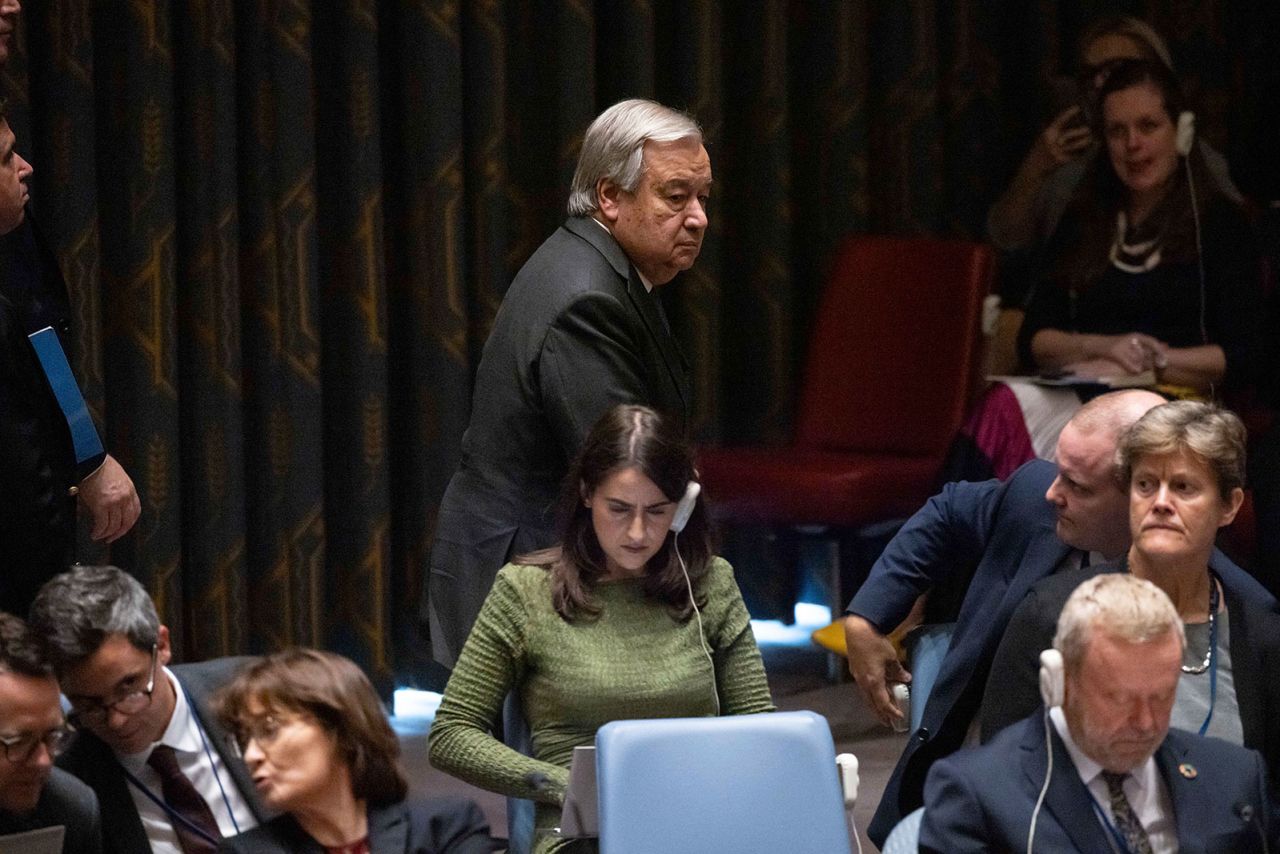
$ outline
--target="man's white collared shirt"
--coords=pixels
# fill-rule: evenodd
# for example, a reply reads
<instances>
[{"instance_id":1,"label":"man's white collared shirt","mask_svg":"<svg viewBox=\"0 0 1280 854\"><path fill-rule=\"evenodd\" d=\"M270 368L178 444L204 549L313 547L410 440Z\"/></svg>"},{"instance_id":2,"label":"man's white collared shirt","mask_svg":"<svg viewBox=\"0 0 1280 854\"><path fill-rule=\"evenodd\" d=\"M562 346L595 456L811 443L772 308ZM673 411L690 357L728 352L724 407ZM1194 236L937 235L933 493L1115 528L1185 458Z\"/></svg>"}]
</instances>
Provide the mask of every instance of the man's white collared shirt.
<instances>
[{"instance_id":1,"label":"man's white collared shirt","mask_svg":"<svg viewBox=\"0 0 1280 854\"><path fill-rule=\"evenodd\" d=\"M1135 815L1146 831L1153 854L1175 854L1179 850L1176 827L1170 797L1153 757L1149 757L1144 763L1131 771L1122 784L1123 791ZM1085 754L1071 736L1062 707L1053 707L1050 712L1050 718L1070 757L1081 780L1108 821L1114 826L1114 816L1111 809L1108 785L1102 775L1103 767ZM1104 830L1115 851L1119 849L1104 822Z\"/></svg>"},{"instance_id":2,"label":"man's white collared shirt","mask_svg":"<svg viewBox=\"0 0 1280 854\"><path fill-rule=\"evenodd\" d=\"M213 744L193 713L184 691L173 673L166 667L161 671L174 687L176 702L169 724L160 741L135 754L116 754L120 764L158 798L163 800L161 778L146 762L157 744L173 747L178 766L209 806L224 837L233 836L257 825L257 821L218 752L218 745ZM183 854L169 815L134 785L128 784L130 794L136 807L153 854Z\"/></svg>"}]
</instances>

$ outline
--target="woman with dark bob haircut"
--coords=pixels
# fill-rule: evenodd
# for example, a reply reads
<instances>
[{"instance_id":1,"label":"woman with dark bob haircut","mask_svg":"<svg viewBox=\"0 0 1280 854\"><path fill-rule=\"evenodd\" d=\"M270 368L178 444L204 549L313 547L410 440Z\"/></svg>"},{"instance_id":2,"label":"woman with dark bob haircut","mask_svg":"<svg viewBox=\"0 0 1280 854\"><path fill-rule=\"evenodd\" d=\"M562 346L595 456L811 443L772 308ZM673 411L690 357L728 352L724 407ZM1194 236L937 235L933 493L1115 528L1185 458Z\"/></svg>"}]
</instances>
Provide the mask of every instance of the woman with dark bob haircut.
<instances>
[{"instance_id":1,"label":"woman with dark bob haircut","mask_svg":"<svg viewBox=\"0 0 1280 854\"><path fill-rule=\"evenodd\" d=\"M537 852L596 851L596 840L563 840L546 831L558 822L574 746L592 744L598 727L615 719L728 715L771 711L773 706L748 616L729 564L712 554L705 503L697 499L683 529L672 526L683 497L697 494L691 449L661 415L644 406L622 405L609 410L591 430L566 479L561 504L561 545L521 558L501 570L462 651L428 739L432 764L473 784L505 795L537 801ZM531 732L532 756L523 755L495 739L490 731L510 690L516 689Z\"/></svg>"},{"instance_id":2,"label":"woman with dark bob haircut","mask_svg":"<svg viewBox=\"0 0 1280 854\"><path fill-rule=\"evenodd\" d=\"M399 742L367 677L353 662L337 654L295 647L259 659L244 669L215 699L220 718L239 748L263 802L283 814L263 825L223 841L220 852L343 852L349 854L396 852L470 854L494 850L482 815L473 803L460 799L407 799L407 783L399 765Z\"/></svg>"}]
</instances>

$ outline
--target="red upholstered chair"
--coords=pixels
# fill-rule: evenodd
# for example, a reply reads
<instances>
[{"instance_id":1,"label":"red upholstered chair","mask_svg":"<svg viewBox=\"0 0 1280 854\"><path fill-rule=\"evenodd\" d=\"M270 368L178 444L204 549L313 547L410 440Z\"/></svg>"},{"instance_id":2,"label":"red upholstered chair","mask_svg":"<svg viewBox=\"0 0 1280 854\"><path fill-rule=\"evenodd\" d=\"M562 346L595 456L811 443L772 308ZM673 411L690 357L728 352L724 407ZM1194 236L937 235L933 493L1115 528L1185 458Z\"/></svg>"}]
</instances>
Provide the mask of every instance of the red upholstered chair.
<instances>
[{"instance_id":1,"label":"red upholstered chair","mask_svg":"<svg viewBox=\"0 0 1280 854\"><path fill-rule=\"evenodd\" d=\"M961 421L981 360L981 309L994 273L993 253L984 245L952 240L856 236L846 239L836 253L814 323L803 378L793 444L786 447L703 447L699 455L700 475L710 501L722 517L771 525L820 526L829 533L854 536L878 523L903 519L919 508L930 495L944 459ZM833 568L832 608L837 616L844 608L837 551Z\"/></svg>"}]
</instances>

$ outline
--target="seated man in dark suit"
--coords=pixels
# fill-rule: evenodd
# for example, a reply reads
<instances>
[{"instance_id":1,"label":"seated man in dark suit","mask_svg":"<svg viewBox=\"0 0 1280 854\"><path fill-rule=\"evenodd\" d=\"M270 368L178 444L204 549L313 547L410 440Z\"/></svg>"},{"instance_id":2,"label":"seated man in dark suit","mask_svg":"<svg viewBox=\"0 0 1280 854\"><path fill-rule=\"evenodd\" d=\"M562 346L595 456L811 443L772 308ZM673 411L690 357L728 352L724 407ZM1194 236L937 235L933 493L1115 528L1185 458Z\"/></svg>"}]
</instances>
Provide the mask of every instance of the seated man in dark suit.
<instances>
[{"instance_id":1,"label":"seated man in dark suit","mask_svg":"<svg viewBox=\"0 0 1280 854\"><path fill-rule=\"evenodd\" d=\"M1042 655L1041 685L1046 707L1000 733L992 743L936 761L927 779L919 849L932 852L1001 851L1159 852L1180 850L1245 852L1264 851L1277 830L1261 755L1227 742L1168 728L1185 645L1182 623L1172 602L1157 586L1131 575L1105 574L1087 580L1071 595L1059 618L1053 648Z\"/></svg>"},{"instance_id":2,"label":"seated man in dark suit","mask_svg":"<svg viewBox=\"0 0 1280 854\"><path fill-rule=\"evenodd\" d=\"M138 581L115 567L77 567L50 580L38 594L31 613L31 629L45 640L79 733L58 764L91 786L102 806L105 852L213 852L221 839L257 825L265 817L242 759L233 752L208 702L213 692L231 680L248 658L228 658L167 668L171 653L168 629L160 623L153 601Z\"/></svg>"},{"instance_id":3,"label":"seated man in dark suit","mask_svg":"<svg viewBox=\"0 0 1280 854\"><path fill-rule=\"evenodd\" d=\"M932 762L960 748L977 713L990 662L1013 610L1036 581L1057 571L1069 571L1122 554L1129 545L1126 492L1117 484L1114 457L1118 436L1149 409L1165 402L1161 396L1145 391L1123 391L1099 396L1082 407L1063 429L1058 444L1057 465L1039 459L1023 465L1005 482L951 483L903 526L886 548L850 604L845 624L850 670L871 707L887 723L898 714L887 694L891 683L911 681L885 635L906 618L918 596L942 584L964 592L950 646L924 710L920 729L912 735L888 784L868 834L879 845L899 819L920 805L925 777Z\"/></svg>"},{"instance_id":4,"label":"seated man in dark suit","mask_svg":"<svg viewBox=\"0 0 1280 854\"><path fill-rule=\"evenodd\" d=\"M88 787L66 772L53 767L53 759L65 745L70 734L61 709L58 685L31 632L22 620L0 612L0 837L56 826L63 826L63 852L95 854L102 851L100 819L97 799Z\"/></svg>"}]
</instances>

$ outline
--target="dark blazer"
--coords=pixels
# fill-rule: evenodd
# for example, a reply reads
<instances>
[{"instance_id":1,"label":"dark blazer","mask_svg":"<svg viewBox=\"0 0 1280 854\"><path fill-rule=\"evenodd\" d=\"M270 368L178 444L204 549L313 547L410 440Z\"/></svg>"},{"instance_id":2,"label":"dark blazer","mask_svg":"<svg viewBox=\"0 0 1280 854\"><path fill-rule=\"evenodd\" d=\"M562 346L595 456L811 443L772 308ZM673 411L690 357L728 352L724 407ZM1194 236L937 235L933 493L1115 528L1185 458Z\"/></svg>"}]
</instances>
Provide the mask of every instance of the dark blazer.
<instances>
[{"instance_id":1,"label":"dark blazer","mask_svg":"<svg viewBox=\"0 0 1280 854\"><path fill-rule=\"evenodd\" d=\"M472 801L460 798L411 799L368 811L369 848L372 854L487 854L496 848L482 813ZM325 849L304 831L290 815L282 815L252 830L224 840L218 850L243 854L324 854Z\"/></svg>"},{"instance_id":2,"label":"dark blazer","mask_svg":"<svg viewBox=\"0 0 1280 854\"><path fill-rule=\"evenodd\" d=\"M919 846L921 852L1025 851L1032 812L1046 775L1045 722L1042 710L1005 730L990 744L957 753L936 763L928 776ZM1161 777L1169 791L1181 852L1251 852L1263 850L1260 832L1273 839L1276 833L1261 757L1256 752L1219 740L1172 729L1154 756ZM1054 753L1052 776L1037 823L1034 851L1110 852L1106 831L1090 807L1090 796L1056 731L1051 734ZM1193 776L1179 772L1184 764L1195 770Z\"/></svg>"},{"instance_id":3,"label":"dark blazer","mask_svg":"<svg viewBox=\"0 0 1280 854\"><path fill-rule=\"evenodd\" d=\"M86 783L97 795L103 814L104 851L108 854L149 854L151 849L123 772L111 748L87 730L81 730L70 747L58 760L59 765ZM218 722L209 705L212 695L231 680L240 668L252 660L246 656L173 666L172 671L191 699L193 711L204 730L211 747L217 751L236 786L259 822L273 815L260 802L248 771L242 760L228 749L226 731Z\"/></svg>"},{"instance_id":4,"label":"dark blazer","mask_svg":"<svg viewBox=\"0 0 1280 854\"><path fill-rule=\"evenodd\" d=\"M103 456L97 456L77 466L69 430L27 337L31 333L50 326L56 330L70 359L70 309L65 284L51 249L45 242L29 215L21 225L0 238L0 495L5 495L5 512L0 514L0 540L9 569L0 574L0 609L23 616L43 583L69 566L73 557L76 502L67 491L101 464Z\"/></svg>"},{"instance_id":5,"label":"dark blazer","mask_svg":"<svg viewBox=\"0 0 1280 854\"><path fill-rule=\"evenodd\" d=\"M1043 496L1056 475L1056 465L1038 459L1021 466L1005 481L949 483L909 520L887 546L847 609L865 617L887 634L906 617L918 595L942 583L966 587L952 640L924 709L920 728L912 734L892 775L867 833L880 846L897 821L922 804L925 777L933 761L958 749L978 708L988 665L1014 608L1035 582L1051 573L1072 550L1055 535L1056 515Z\"/></svg>"},{"instance_id":6,"label":"dark blazer","mask_svg":"<svg viewBox=\"0 0 1280 854\"><path fill-rule=\"evenodd\" d=\"M568 467L590 428L614 403L645 403L672 417L684 429L689 419L690 391L686 363L661 314L657 295L648 293L619 245L599 224L587 217L574 217L557 230L522 267L505 295L478 367L469 425L462 439L462 460L444 495L438 516L422 616L429 624L432 656L451 668L499 569L515 555L554 544L555 505Z\"/></svg>"},{"instance_id":7,"label":"dark blazer","mask_svg":"<svg viewBox=\"0 0 1280 854\"><path fill-rule=\"evenodd\" d=\"M1245 746L1260 752L1272 771L1273 787L1280 774L1280 678L1280 616L1269 593L1253 578L1215 551L1209 563L1221 580L1230 621L1229 646ZM994 658L981 709L983 741L1039 707L1039 652L1051 646L1059 614L1071 593L1083 580L1105 572L1127 572L1127 560L1065 575L1055 575L1036 584L1015 612Z\"/></svg>"},{"instance_id":8,"label":"dark blazer","mask_svg":"<svg viewBox=\"0 0 1280 854\"><path fill-rule=\"evenodd\" d=\"M102 854L102 829L98 801L92 790L80 781L61 769L54 768L42 791L35 810L23 815L12 815L0 810L0 836L60 825L65 827L63 850L67 854Z\"/></svg>"}]
</instances>

